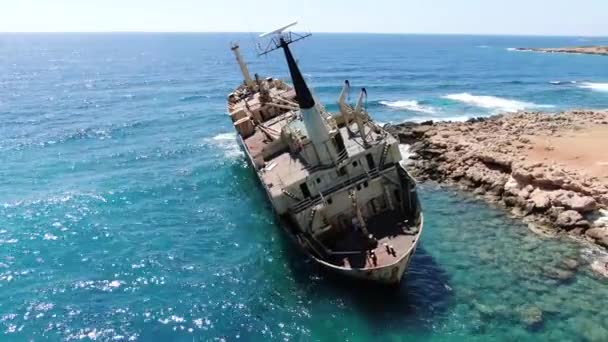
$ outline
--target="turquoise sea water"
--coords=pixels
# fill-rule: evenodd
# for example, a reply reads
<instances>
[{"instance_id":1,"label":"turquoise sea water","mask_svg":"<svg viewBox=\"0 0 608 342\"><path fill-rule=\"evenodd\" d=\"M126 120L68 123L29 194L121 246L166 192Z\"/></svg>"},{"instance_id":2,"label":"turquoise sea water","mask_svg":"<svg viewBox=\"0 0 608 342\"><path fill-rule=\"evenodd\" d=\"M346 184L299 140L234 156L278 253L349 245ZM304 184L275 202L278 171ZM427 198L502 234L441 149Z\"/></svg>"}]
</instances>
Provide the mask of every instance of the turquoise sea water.
<instances>
[{"instance_id":1,"label":"turquoise sea water","mask_svg":"<svg viewBox=\"0 0 608 342\"><path fill-rule=\"evenodd\" d=\"M251 34L2 34L0 42L0 340L142 340L146 341L239 340L353 341L376 340L405 341L428 340L608 340L607 282L594 277L583 265L570 281L553 280L551 269L567 257L585 262L596 250L567 241L536 237L521 223L469 195L427 184L420 188L426 223L422 244L402 285L393 291L351 285L327 279L285 242L235 141L230 122L224 114L225 96L241 80L227 43L240 40L252 71L284 77L288 74L280 54L255 59ZM368 108L378 122L459 118L520 109L556 110L579 107L608 108L608 58L578 55L558 55L509 51L516 46L559 46L607 43L607 39L444 36L352 35L316 35L293 48L316 93L332 110L343 80L369 88ZM540 310L543 320L531 325L523 321L536 318Z\"/></svg>"}]
</instances>

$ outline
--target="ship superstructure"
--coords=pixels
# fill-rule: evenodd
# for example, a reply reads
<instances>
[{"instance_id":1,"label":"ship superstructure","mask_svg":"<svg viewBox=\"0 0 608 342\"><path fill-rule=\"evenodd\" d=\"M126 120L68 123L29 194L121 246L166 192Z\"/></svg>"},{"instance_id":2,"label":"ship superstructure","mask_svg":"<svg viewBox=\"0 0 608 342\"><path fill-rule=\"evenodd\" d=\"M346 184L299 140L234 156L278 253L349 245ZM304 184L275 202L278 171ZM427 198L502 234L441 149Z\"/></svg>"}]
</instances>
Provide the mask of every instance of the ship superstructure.
<instances>
[{"instance_id":1,"label":"ship superstructure","mask_svg":"<svg viewBox=\"0 0 608 342\"><path fill-rule=\"evenodd\" d=\"M287 234L311 257L323 267L343 275L385 283L399 283L417 246L423 223L414 180L405 169L396 139L375 123L365 109L366 91L362 89L354 106L345 102L351 86L347 80L338 99L339 113L330 114L312 94L289 47L291 43L309 36L284 31L287 27L271 32L272 38L265 53L279 49L283 50L293 86L272 77L261 79L257 74L252 78L236 44L232 48L245 80L228 98L228 111L237 131L239 140Z\"/></svg>"}]
</instances>

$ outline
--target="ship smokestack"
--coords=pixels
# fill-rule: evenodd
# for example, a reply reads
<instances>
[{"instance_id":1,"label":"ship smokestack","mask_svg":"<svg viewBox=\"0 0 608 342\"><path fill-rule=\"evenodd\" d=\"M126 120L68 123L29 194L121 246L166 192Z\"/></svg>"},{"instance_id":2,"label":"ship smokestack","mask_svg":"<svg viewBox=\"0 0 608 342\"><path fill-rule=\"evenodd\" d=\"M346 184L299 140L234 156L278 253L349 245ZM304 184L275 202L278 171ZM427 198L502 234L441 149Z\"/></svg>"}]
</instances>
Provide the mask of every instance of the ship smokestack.
<instances>
[{"instance_id":1,"label":"ship smokestack","mask_svg":"<svg viewBox=\"0 0 608 342\"><path fill-rule=\"evenodd\" d=\"M308 138L312 141L322 162L327 162L329 158L327 147L323 145L329 138L329 130L324 120L315 105L314 99L305 81L293 56L289 48L289 43L280 37L280 47L283 48L287 62L294 87L297 97L297 101L301 110L303 122L308 134Z\"/></svg>"},{"instance_id":2,"label":"ship smokestack","mask_svg":"<svg viewBox=\"0 0 608 342\"><path fill-rule=\"evenodd\" d=\"M290 50L287 42L282 38L280 39L282 49L283 48L289 69L293 84L296 92L297 98L298 103L301 109L309 109L314 107L315 102L309 89L305 81L293 56Z\"/></svg>"}]
</instances>

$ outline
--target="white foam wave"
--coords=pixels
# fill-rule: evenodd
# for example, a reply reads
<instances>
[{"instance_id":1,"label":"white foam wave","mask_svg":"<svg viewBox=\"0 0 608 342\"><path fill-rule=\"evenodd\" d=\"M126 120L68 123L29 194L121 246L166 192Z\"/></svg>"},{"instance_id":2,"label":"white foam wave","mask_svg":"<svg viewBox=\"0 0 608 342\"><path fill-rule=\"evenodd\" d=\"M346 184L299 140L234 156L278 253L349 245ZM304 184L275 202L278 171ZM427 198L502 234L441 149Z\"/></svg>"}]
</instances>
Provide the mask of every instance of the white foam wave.
<instances>
[{"instance_id":1,"label":"white foam wave","mask_svg":"<svg viewBox=\"0 0 608 342\"><path fill-rule=\"evenodd\" d=\"M608 92L608 83L607 83L585 82L578 86L584 89L589 89L595 91Z\"/></svg>"},{"instance_id":2,"label":"white foam wave","mask_svg":"<svg viewBox=\"0 0 608 342\"><path fill-rule=\"evenodd\" d=\"M212 139L218 141L222 141L231 140L231 141L236 139L236 137L235 133L222 133L213 137Z\"/></svg>"},{"instance_id":3,"label":"white foam wave","mask_svg":"<svg viewBox=\"0 0 608 342\"><path fill-rule=\"evenodd\" d=\"M555 81L549 81L549 84L556 85L572 84L576 84L578 82L576 81L561 81L557 80Z\"/></svg>"},{"instance_id":4,"label":"white foam wave","mask_svg":"<svg viewBox=\"0 0 608 342\"><path fill-rule=\"evenodd\" d=\"M418 122L422 122L431 120L437 122L449 122L447 121L456 122L463 122L472 118L479 116L480 115L473 115L471 116L463 115L461 116L453 116L431 117L427 117L429 116L421 117L414 117L410 119L407 120L409 121Z\"/></svg>"},{"instance_id":5,"label":"white foam wave","mask_svg":"<svg viewBox=\"0 0 608 342\"><path fill-rule=\"evenodd\" d=\"M450 94L443 97L443 98L451 100L482 108L508 112L515 112L527 109L542 108L552 108L555 106L549 105L541 105L533 103L504 98L493 96L487 96L473 95L469 93L461 93L457 94Z\"/></svg>"},{"instance_id":6,"label":"white foam wave","mask_svg":"<svg viewBox=\"0 0 608 342\"><path fill-rule=\"evenodd\" d=\"M436 109L432 107L428 106L421 105L418 101L412 100L400 100L396 101L380 101L379 103L388 107L413 111L425 113L432 114L436 113Z\"/></svg>"},{"instance_id":7,"label":"white foam wave","mask_svg":"<svg viewBox=\"0 0 608 342\"><path fill-rule=\"evenodd\" d=\"M108 201L102 196L94 193L85 193L70 191L59 194L51 195L48 197L38 199L18 200L12 202L8 202L0 203L0 207L7 209L22 206L27 206L43 204L48 205L53 205L58 204L65 203L74 199L82 199L86 201L93 200L104 202L104 203Z\"/></svg>"},{"instance_id":8,"label":"white foam wave","mask_svg":"<svg viewBox=\"0 0 608 342\"><path fill-rule=\"evenodd\" d=\"M210 143L222 149L227 157L234 159L241 157L243 153L238 144L236 138L236 133L222 133L210 138L205 139L205 143Z\"/></svg>"},{"instance_id":9,"label":"white foam wave","mask_svg":"<svg viewBox=\"0 0 608 342\"><path fill-rule=\"evenodd\" d=\"M408 144L399 144L398 146L402 159L409 159L412 154L410 151L410 145Z\"/></svg>"}]
</instances>

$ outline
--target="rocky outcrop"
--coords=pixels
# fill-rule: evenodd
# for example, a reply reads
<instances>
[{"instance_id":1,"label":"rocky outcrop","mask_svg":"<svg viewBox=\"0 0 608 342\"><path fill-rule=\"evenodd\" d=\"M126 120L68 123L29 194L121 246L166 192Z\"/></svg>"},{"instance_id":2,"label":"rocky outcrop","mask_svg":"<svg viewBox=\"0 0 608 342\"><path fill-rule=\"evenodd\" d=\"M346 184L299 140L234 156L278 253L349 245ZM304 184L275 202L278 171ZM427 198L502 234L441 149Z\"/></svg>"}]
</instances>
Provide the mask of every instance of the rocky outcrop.
<instances>
[{"instance_id":1,"label":"rocky outcrop","mask_svg":"<svg viewBox=\"0 0 608 342\"><path fill-rule=\"evenodd\" d=\"M598 244L604 247L608 248L608 227L603 227L599 228L593 228L589 229L585 232L586 236L592 239Z\"/></svg>"},{"instance_id":2,"label":"rocky outcrop","mask_svg":"<svg viewBox=\"0 0 608 342\"><path fill-rule=\"evenodd\" d=\"M580 47L575 47L553 48L515 48L515 50L522 51L529 51L551 53L569 53L580 54L603 55L608 56L608 46L582 46Z\"/></svg>"},{"instance_id":3,"label":"rocky outcrop","mask_svg":"<svg viewBox=\"0 0 608 342\"><path fill-rule=\"evenodd\" d=\"M557 114L529 113L508 114L462 122L441 122L409 123L385 127L392 133L399 137L402 143L409 144L411 153L410 168L418 180L428 180L457 185L489 200L501 203L516 215L526 217L527 222L583 237L604 247L608 247L608 218L600 220L601 211L608 206L608 187L605 180L585 176L576 170L550 160L535 162L526 157L528 151L534 148L533 137L559 135L562 130L592 124L608 128L608 112L574 111Z\"/></svg>"}]
</instances>

